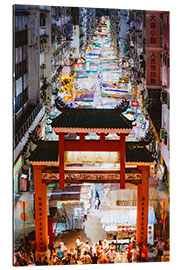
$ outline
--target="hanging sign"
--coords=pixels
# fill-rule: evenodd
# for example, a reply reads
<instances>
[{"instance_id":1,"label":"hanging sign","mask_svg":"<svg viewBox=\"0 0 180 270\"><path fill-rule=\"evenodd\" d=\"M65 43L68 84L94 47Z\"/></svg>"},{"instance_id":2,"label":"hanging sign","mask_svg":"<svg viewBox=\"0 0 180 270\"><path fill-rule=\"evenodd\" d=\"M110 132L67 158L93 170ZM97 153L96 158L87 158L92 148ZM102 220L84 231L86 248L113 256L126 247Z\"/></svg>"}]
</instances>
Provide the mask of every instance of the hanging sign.
<instances>
[{"instance_id":1,"label":"hanging sign","mask_svg":"<svg viewBox=\"0 0 180 270\"><path fill-rule=\"evenodd\" d=\"M137 107L139 105L138 101L134 100L132 101L131 102L131 106L133 107Z\"/></svg>"}]
</instances>

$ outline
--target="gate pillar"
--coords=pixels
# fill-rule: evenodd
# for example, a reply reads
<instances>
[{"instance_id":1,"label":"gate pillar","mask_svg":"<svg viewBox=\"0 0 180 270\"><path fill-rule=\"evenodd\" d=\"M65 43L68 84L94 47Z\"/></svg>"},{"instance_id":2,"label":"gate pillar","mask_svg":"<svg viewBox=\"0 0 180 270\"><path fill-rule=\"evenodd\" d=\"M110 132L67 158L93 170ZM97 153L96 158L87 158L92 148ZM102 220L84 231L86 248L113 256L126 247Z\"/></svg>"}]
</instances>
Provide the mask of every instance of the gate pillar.
<instances>
[{"instance_id":1,"label":"gate pillar","mask_svg":"<svg viewBox=\"0 0 180 270\"><path fill-rule=\"evenodd\" d=\"M42 183L42 170L46 167L40 166L33 166L34 168L34 176L35 196L35 222L36 242L36 259L38 255L49 255L48 252L48 221L47 200L47 187L45 183Z\"/></svg>"},{"instance_id":2,"label":"gate pillar","mask_svg":"<svg viewBox=\"0 0 180 270\"><path fill-rule=\"evenodd\" d=\"M64 133L59 133L59 183L60 189L64 189L65 187L65 183L64 168Z\"/></svg>"},{"instance_id":3,"label":"gate pillar","mask_svg":"<svg viewBox=\"0 0 180 270\"><path fill-rule=\"evenodd\" d=\"M136 241L137 243L141 243L141 242L147 245L147 241L148 225L148 217L149 197L149 166L141 166L137 168L142 171L142 183L140 184L138 184L137 191L137 215L136 234Z\"/></svg>"},{"instance_id":4,"label":"gate pillar","mask_svg":"<svg viewBox=\"0 0 180 270\"><path fill-rule=\"evenodd\" d=\"M120 133L120 189L125 189L125 168L126 152L126 141L125 143L126 134L122 133L121 135Z\"/></svg>"}]
</instances>

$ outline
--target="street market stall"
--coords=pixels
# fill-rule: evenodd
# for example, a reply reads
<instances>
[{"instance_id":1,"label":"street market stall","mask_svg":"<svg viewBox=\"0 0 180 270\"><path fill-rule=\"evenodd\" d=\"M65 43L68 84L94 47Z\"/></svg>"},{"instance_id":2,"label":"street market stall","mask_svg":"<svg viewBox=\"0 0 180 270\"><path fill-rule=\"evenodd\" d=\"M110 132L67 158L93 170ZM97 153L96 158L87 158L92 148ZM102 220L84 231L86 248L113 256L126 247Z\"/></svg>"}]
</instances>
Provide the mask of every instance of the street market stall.
<instances>
[{"instance_id":1,"label":"street market stall","mask_svg":"<svg viewBox=\"0 0 180 270\"><path fill-rule=\"evenodd\" d=\"M57 234L59 232L70 230L79 229L83 229L84 223L84 202L82 201L73 200L71 201L57 201L57 219L56 230Z\"/></svg>"},{"instance_id":2,"label":"street market stall","mask_svg":"<svg viewBox=\"0 0 180 270\"><path fill-rule=\"evenodd\" d=\"M101 220L102 226L105 232L106 232L106 236L109 243L114 242L116 246L116 250L119 251L123 252L125 249L130 243L132 236L136 234L136 225L137 211L137 207L128 207L124 206L118 207L120 206L115 206L110 209L111 210L106 209L102 210L103 212L101 216ZM149 206L148 232L148 243L152 245L154 244L154 224L157 222L155 217L154 208Z\"/></svg>"}]
</instances>

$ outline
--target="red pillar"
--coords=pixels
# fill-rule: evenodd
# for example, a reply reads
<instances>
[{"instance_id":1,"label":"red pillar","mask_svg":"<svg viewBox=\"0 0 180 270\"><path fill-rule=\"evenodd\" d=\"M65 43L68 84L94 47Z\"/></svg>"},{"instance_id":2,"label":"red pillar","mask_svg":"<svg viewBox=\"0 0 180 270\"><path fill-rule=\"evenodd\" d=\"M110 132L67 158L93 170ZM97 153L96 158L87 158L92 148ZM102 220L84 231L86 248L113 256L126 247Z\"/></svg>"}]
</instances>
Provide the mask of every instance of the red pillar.
<instances>
[{"instance_id":1,"label":"red pillar","mask_svg":"<svg viewBox=\"0 0 180 270\"><path fill-rule=\"evenodd\" d=\"M59 183L60 189L64 189L65 186L64 181L65 183L64 178L64 133L59 133Z\"/></svg>"},{"instance_id":2,"label":"red pillar","mask_svg":"<svg viewBox=\"0 0 180 270\"><path fill-rule=\"evenodd\" d=\"M105 141L105 133L100 133L100 139L101 141Z\"/></svg>"},{"instance_id":3,"label":"red pillar","mask_svg":"<svg viewBox=\"0 0 180 270\"><path fill-rule=\"evenodd\" d=\"M48 257L48 220L47 201L47 187L45 183L42 183L42 169L46 168L45 167L39 166L34 166L34 176L35 196L35 221L36 241L36 256L46 254Z\"/></svg>"},{"instance_id":4,"label":"red pillar","mask_svg":"<svg viewBox=\"0 0 180 270\"><path fill-rule=\"evenodd\" d=\"M147 245L147 241L148 225L148 217L149 197L149 167L147 166L142 166L137 168L142 171L142 183L140 184L138 184L137 193L137 215L136 234L136 239L137 243L143 242L146 246Z\"/></svg>"},{"instance_id":5,"label":"red pillar","mask_svg":"<svg viewBox=\"0 0 180 270\"><path fill-rule=\"evenodd\" d=\"M125 164L126 156L126 152L125 137L127 136L123 133L124 134L120 134L120 187L121 189L125 189Z\"/></svg>"},{"instance_id":6,"label":"red pillar","mask_svg":"<svg viewBox=\"0 0 180 270\"><path fill-rule=\"evenodd\" d=\"M54 228L56 221L56 219L51 217L49 218L48 219L48 229L49 243L50 247L55 240L55 235Z\"/></svg>"},{"instance_id":7,"label":"red pillar","mask_svg":"<svg viewBox=\"0 0 180 270\"><path fill-rule=\"evenodd\" d=\"M82 142L86 141L85 140L85 133L79 133L81 143Z\"/></svg>"}]
</instances>

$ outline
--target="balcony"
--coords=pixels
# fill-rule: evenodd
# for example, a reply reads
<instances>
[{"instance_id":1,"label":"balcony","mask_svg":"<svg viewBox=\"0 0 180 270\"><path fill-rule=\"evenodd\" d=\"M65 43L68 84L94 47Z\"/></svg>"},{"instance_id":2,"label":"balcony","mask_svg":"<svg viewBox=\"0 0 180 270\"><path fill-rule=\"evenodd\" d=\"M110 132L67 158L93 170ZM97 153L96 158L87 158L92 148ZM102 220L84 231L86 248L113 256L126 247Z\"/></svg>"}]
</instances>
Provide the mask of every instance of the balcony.
<instances>
[{"instance_id":1,"label":"balcony","mask_svg":"<svg viewBox=\"0 0 180 270\"><path fill-rule=\"evenodd\" d=\"M29 105L28 107L23 114L19 120L14 123L14 148L16 148L16 147L28 130L34 120L38 114L42 107L40 103L39 103L35 105Z\"/></svg>"}]
</instances>

